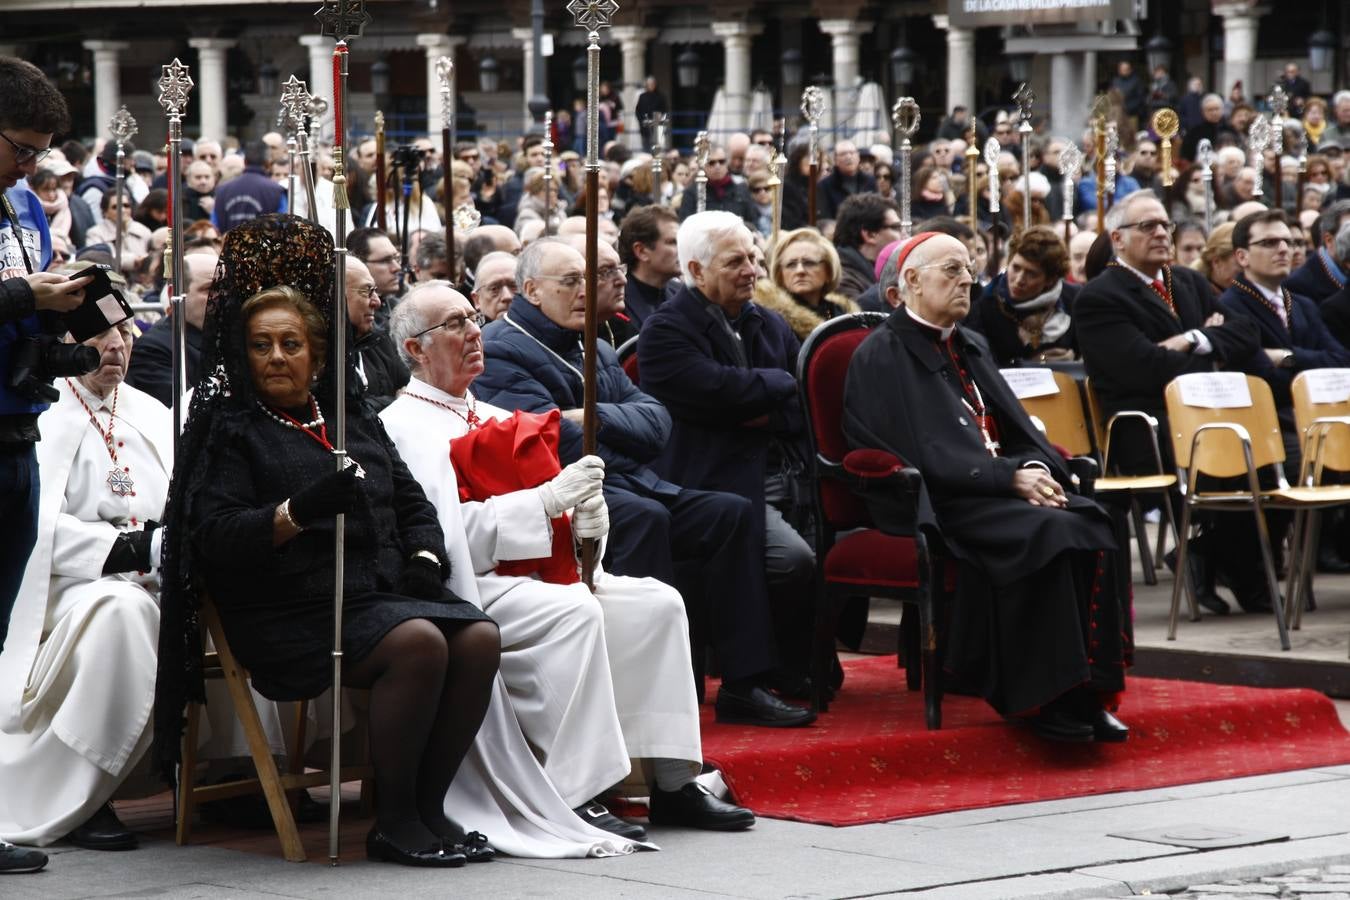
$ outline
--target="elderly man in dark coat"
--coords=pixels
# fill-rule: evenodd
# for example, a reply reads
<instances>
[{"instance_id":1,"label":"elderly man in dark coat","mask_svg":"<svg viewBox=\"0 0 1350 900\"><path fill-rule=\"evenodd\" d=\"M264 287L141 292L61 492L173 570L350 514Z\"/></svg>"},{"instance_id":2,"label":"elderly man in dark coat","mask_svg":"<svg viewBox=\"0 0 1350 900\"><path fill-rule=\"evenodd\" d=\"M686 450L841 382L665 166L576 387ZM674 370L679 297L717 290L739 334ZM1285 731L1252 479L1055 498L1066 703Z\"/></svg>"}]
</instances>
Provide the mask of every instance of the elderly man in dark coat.
<instances>
[{"instance_id":1,"label":"elderly man in dark coat","mask_svg":"<svg viewBox=\"0 0 1350 900\"><path fill-rule=\"evenodd\" d=\"M815 714L782 701L765 688L776 661L762 566L762 532L749 502L728 492L689 489L662 478L650 466L670 440L672 419L662 404L635 387L619 364L616 351L601 341L597 346L597 454L605 461L605 495L611 526L605 565L616 574L657 578L682 590L693 620L705 607L712 619L711 635L722 665L723 683L717 702L718 721L783 727L809 724ZM535 412L562 409L561 460L566 465L581 457L583 384L581 335L584 325L585 264L582 255L561 239L537 240L523 251L517 270L518 293L505 313L484 329L485 371L475 382L478 397L497 406ZM678 572L697 572L697 577L676 579Z\"/></svg>"},{"instance_id":2,"label":"elderly man in dark coat","mask_svg":"<svg viewBox=\"0 0 1350 900\"><path fill-rule=\"evenodd\" d=\"M984 339L959 325L968 312L974 269L964 243L932 232L917 235L903 249L899 269L904 304L858 348L847 372L843 428L851 446L887 450L922 472L921 525L937 528L959 568L951 610L946 663L951 688L978 693L1003 715L1025 715L1036 732L1047 739L1077 742L1126 740L1129 730L1107 710L1124 688L1124 671L1132 652L1128 585L1123 583L1116 553L1118 528L1097 504L1067 491L1072 479L1061 458L1040 434L1000 376ZM882 501L872 511L883 529L894 516Z\"/></svg>"},{"instance_id":3,"label":"elderly man in dark coat","mask_svg":"<svg viewBox=\"0 0 1350 900\"><path fill-rule=\"evenodd\" d=\"M728 213L709 212L684 220L676 236L685 283L649 317L639 336L638 354L643 388L668 407L675 424L657 465L658 472L686 486L735 493L752 502L756 533L763 536L765 572L776 603L780 647L790 665L804 673L809 649L808 630L801 625L810 619L815 554L779 510L791 504L793 461L805 458L805 432L794 373L800 343L783 317L752 302L756 276L751 231ZM766 480L773 472L773 494L766 493Z\"/></svg>"},{"instance_id":4,"label":"elderly man in dark coat","mask_svg":"<svg viewBox=\"0 0 1350 900\"><path fill-rule=\"evenodd\" d=\"M1164 398L1166 384L1181 374L1248 367L1259 348L1256 325L1247 317L1224 318L1203 275L1186 267L1170 265L1172 223L1153 191L1140 190L1118 201L1105 218L1116 256L1103 272L1083 287L1073 309L1080 351L1106 418L1123 410L1139 410L1157 418L1160 449L1165 472L1175 471ZM1200 604L1218 615L1228 612L1227 604L1212 591L1212 566L1234 562L1219 559L1218 547L1245 546L1254 525L1243 516L1217 515L1209 532L1190 542L1191 575ZM1155 465L1150 437L1142 427L1122 427L1112 439L1112 461L1125 473L1153 472ZM1252 579L1225 572L1241 606L1259 611L1270 604L1264 579Z\"/></svg>"}]
</instances>

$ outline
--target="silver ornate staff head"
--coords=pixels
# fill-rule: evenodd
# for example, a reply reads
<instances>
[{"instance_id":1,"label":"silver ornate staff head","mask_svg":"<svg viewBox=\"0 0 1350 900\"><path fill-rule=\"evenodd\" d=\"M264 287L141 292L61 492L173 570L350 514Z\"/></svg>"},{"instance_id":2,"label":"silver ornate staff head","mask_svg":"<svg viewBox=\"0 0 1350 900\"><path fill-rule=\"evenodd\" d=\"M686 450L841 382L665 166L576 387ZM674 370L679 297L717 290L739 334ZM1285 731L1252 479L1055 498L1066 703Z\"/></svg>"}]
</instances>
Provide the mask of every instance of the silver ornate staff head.
<instances>
[{"instance_id":1,"label":"silver ornate staff head","mask_svg":"<svg viewBox=\"0 0 1350 900\"><path fill-rule=\"evenodd\" d=\"M451 57L442 55L438 58L435 65L435 70L441 101L441 113L442 127L446 129L451 128L452 118L452 83L454 76L454 63Z\"/></svg>"},{"instance_id":2,"label":"silver ornate staff head","mask_svg":"<svg viewBox=\"0 0 1350 900\"><path fill-rule=\"evenodd\" d=\"M1252 167L1256 169L1257 175L1256 185L1253 191L1253 196L1263 196L1262 175L1265 165L1264 153L1271 146L1271 123L1265 116L1258 114L1251 124L1248 133L1248 146Z\"/></svg>"},{"instance_id":3,"label":"silver ornate staff head","mask_svg":"<svg viewBox=\"0 0 1350 900\"><path fill-rule=\"evenodd\" d=\"M324 0L321 8L314 14L321 27L321 35L332 36L339 42L345 41L352 36L361 37L365 26L371 22L372 18L366 9L366 0Z\"/></svg>"},{"instance_id":4,"label":"silver ornate staff head","mask_svg":"<svg viewBox=\"0 0 1350 900\"><path fill-rule=\"evenodd\" d=\"M1117 158L1120 146L1117 123L1109 120L1106 124L1105 148L1103 161L1105 174L1104 189L1108 195L1114 196L1116 189L1117 165Z\"/></svg>"},{"instance_id":5,"label":"silver ornate staff head","mask_svg":"<svg viewBox=\"0 0 1350 900\"><path fill-rule=\"evenodd\" d=\"M711 143L708 131L699 131L696 136L694 143L694 148L697 167L701 171L706 170L707 159L711 150Z\"/></svg>"},{"instance_id":6,"label":"silver ornate staff head","mask_svg":"<svg viewBox=\"0 0 1350 900\"><path fill-rule=\"evenodd\" d=\"M1003 149L999 141L995 137L990 137L984 146L983 157L988 169L989 199L991 212L998 212L1000 208L1000 198L1001 188L998 162ZM972 206L977 203L977 199L972 198Z\"/></svg>"},{"instance_id":7,"label":"silver ornate staff head","mask_svg":"<svg viewBox=\"0 0 1350 900\"><path fill-rule=\"evenodd\" d=\"M311 97L308 91L306 82L299 79L293 73L288 80L284 82L280 102L282 118L286 125L289 132L293 134L299 131L303 126L305 117L308 111Z\"/></svg>"},{"instance_id":8,"label":"silver ornate staff head","mask_svg":"<svg viewBox=\"0 0 1350 900\"><path fill-rule=\"evenodd\" d=\"M566 8L573 16L575 25L587 31L587 95L586 110L587 142L586 165L588 171L595 171L600 167L599 152L599 97L598 84L599 62L599 30L610 27L614 15L619 11L617 0L569 0Z\"/></svg>"},{"instance_id":9,"label":"silver ornate staff head","mask_svg":"<svg viewBox=\"0 0 1350 900\"><path fill-rule=\"evenodd\" d=\"M109 121L110 133L119 147L127 141L138 132L138 124L125 105L122 105Z\"/></svg>"},{"instance_id":10,"label":"silver ornate staff head","mask_svg":"<svg viewBox=\"0 0 1350 900\"><path fill-rule=\"evenodd\" d=\"M897 133L901 135L905 141L909 141L917 130L921 120L921 115L919 104L911 97L906 96L897 100L892 109L892 124Z\"/></svg>"},{"instance_id":11,"label":"silver ornate staff head","mask_svg":"<svg viewBox=\"0 0 1350 900\"><path fill-rule=\"evenodd\" d=\"M651 129L654 154L665 148L667 122L668 118L664 112L656 112L648 116L642 123Z\"/></svg>"},{"instance_id":12,"label":"silver ornate staff head","mask_svg":"<svg viewBox=\"0 0 1350 900\"><path fill-rule=\"evenodd\" d=\"M1035 99L1035 93L1024 81L1012 97L1017 106L1020 122L1019 131L1024 131L1029 133L1032 129L1030 122Z\"/></svg>"},{"instance_id":13,"label":"silver ornate staff head","mask_svg":"<svg viewBox=\"0 0 1350 900\"><path fill-rule=\"evenodd\" d=\"M619 4L614 0L569 0L566 9L574 16L574 24L578 27L584 28L591 33L597 32L601 29L610 27L613 16L619 11Z\"/></svg>"},{"instance_id":14,"label":"silver ornate staff head","mask_svg":"<svg viewBox=\"0 0 1350 900\"><path fill-rule=\"evenodd\" d=\"M813 85L806 87L803 91L801 101L801 111L808 124L813 130L817 128L824 112L825 97L823 91L818 87Z\"/></svg>"},{"instance_id":15,"label":"silver ornate staff head","mask_svg":"<svg viewBox=\"0 0 1350 900\"><path fill-rule=\"evenodd\" d=\"M309 94L307 109L311 119L316 121L320 120L325 116L329 109L329 102L321 96Z\"/></svg>"},{"instance_id":16,"label":"silver ornate staff head","mask_svg":"<svg viewBox=\"0 0 1350 900\"><path fill-rule=\"evenodd\" d=\"M1072 180L1080 176L1084 157L1083 153L1075 142L1070 140L1065 142L1059 158L1059 168L1062 176L1067 179Z\"/></svg>"},{"instance_id":17,"label":"silver ornate staff head","mask_svg":"<svg viewBox=\"0 0 1350 900\"><path fill-rule=\"evenodd\" d=\"M170 119L180 119L186 111L189 93L195 85L189 73L189 68L181 63L176 57L171 64L162 66L162 73L157 83L160 94L158 102Z\"/></svg>"},{"instance_id":18,"label":"silver ornate staff head","mask_svg":"<svg viewBox=\"0 0 1350 900\"><path fill-rule=\"evenodd\" d=\"M1200 167L1202 180L1207 181L1212 180L1213 174L1212 168L1215 161L1215 155L1211 141L1207 139L1202 139L1197 143L1196 156L1196 163Z\"/></svg>"},{"instance_id":19,"label":"silver ornate staff head","mask_svg":"<svg viewBox=\"0 0 1350 900\"><path fill-rule=\"evenodd\" d=\"M1271 90L1269 101L1272 110L1271 123L1272 132L1270 145L1277 155L1282 154L1284 150L1284 129L1289 107L1289 98L1287 92L1278 82Z\"/></svg>"}]
</instances>

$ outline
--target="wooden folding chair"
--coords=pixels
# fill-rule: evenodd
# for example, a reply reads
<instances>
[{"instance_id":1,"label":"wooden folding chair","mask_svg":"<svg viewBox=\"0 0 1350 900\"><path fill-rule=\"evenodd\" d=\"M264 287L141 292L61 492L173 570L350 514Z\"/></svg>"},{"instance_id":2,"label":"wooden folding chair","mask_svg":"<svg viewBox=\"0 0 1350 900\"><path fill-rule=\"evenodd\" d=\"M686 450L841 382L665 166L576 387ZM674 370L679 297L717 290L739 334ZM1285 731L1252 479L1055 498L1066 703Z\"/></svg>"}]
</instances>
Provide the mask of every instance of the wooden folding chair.
<instances>
[{"instance_id":1,"label":"wooden folding chair","mask_svg":"<svg viewBox=\"0 0 1350 900\"><path fill-rule=\"evenodd\" d=\"M1269 490L1260 488L1257 469L1282 463L1286 455L1269 384L1253 375L1244 376L1251 402L1246 406L1188 405L1182 401L1182 381L1187 379L1214 375L1185 375L1171 381L1165 392L1172 441L1178 464L1187 470L1187 486L1177 564L1178 570L1184 570L1187 536L1192 509L1232 510L1250 508L1253 512L1282 650L1290 650L1285 605L1281 602L1264 512L1266 508L1290 510L1297 513L1350 503L1350 486L1289 486L1281 474L1279 486ZM1199 474L1220 478L1247 477L1247 490L1198 491L1197 482ZM1295 544L1291 553L1290 585L1300 584L1306 547ZM1168 638L1173 641L1178 621L1180 580L1174 587Z\"/></svg>"},{"instance_id":2,"label":"wooden folding chair","mask_svg":"<svg viewBox=\"0 0 1350 900\"><path fill-rule=\"evenodd\" d=\"M205 653L203 672L206 678L222 678L226 684L234 710L243 730L257 774L257 778L243 779L212 785L193 785L199 720L203 712L201 704L189 703L183 740L177 800L176 843L181 846L189 842L196 808L199 803L262 792L265 798L285 857L290 862L305 862L306 856L298 832L288 792L298 801L299 791L304 788L329 784L329 774L325 771L305 772L303 762L308 703L304 700L296 703L296 715L287 774L279 772L250 690L248 673L238 662L231 651L217 611L210 599L203 597L200 615L204 630L215 650ZM370 765L343 766L341 781L363 780L363 799L373 781L373 769ZM341 802L335 796L330 802Z\"/></svg>"},{"instance_id":3,"label":"wooden folding chair","mask_svg":"<svg viewBox=\"0 0 1350 900\"><path fill-rule=\"evenodd\" d=\"M1101 473L1093 485L1095 495L1124 494L1128 498L1145 584L1157 584L1156 570L1161 567L1167 536L1171 535L1175 544L1177 533L1168 496L1177 486L1176 474L1164 474L1157 439L1157 419L1137 411L1121 411L1104 424L1100 420L1100 409L1094 394L1085 382L1081 391L1077 381L1067 373L1054 371L1054 379L1059 390L1057 394L1021 400L1028 413L1037 416L1045 425L1048 439L1074 455L1091 455L1095 444ZM1157 474L1137 475L1115 475L1108 466L1110 437L1117 422L1133 418L1142 419L1152 430ZM1161 513L1164 520L1159 530L1156 551L1151 553L1141 508L1136 498L1138 494L1162 494ZM1084 413L1084 394L1091 414L1087 418Z\"/></svg>"},{"instance_id":4,"label":"wooden folding chair","mask_svg":"<svg viewBox=\"0 0 1350 900\"><path fill-rule=\"evenodd\" d=\"M1316 371L1299 373L1291 383L1291 393L1302 454L1302 463L1297 482L1299 486L1320 486L1325 470L1350 473L1350 397L1337 402L1314 402L1312 382L1317 376ZM1319 545L1320 516L1314 511L1297 514L1295 519L1292 546L1302 547L1303 551L1299 567L1304 575L1296 586L1293 581L1294 572L1291 566L1287 602L1287 613L1292 630L1299 630L1304 609L1309 606L1307 599L1315 566L1315 548Z\"/></svg>"}]
</instances>

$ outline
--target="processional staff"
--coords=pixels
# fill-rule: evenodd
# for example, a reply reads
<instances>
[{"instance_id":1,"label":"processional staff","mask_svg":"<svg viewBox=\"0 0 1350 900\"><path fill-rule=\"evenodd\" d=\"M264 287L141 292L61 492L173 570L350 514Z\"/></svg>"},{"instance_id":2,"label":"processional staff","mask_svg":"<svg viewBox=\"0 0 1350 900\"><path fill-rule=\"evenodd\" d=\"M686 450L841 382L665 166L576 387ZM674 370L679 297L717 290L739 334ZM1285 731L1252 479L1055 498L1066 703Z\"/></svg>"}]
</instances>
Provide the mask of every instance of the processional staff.
<instances>
[{"instance_id":1,"label":"processional staff","mask_svg":"<svg viewBox=\"0 0 1350 900\"><path fill-rule=\"evenodd\" d=\"M1275 154L1275 164L1276 170L1274 176L1275 205L1276 209L1283 209L1283 170L1281 161L1284 151L1284 131L1288 110L1289 99L1287 93L1278 82L1272 89L1269 102L1272 108L1270 146Z\"/></svg>"},{"instance_id":2,"label":"processional staff","mask_svg":"<svg viewBox=\"0 0 1350 900\"><path fill-rule=\"evenodd\" d=\"M183 425L183 395L186 389L186 337L184 304L183 229L183 211L180 189L182 118L186 110L189 94L194 84L188 69L176 57L171 64L161 66L162 72L157 84L160 94L158 101L168 118L167 188L171 230L165 251L171 274L172 291L169 301L172 331L172 402L174 426L174 442L176 450Z\"/></svg>"},{"instance_id":3,"label":"processional staff","mask_svg":"<svg viewBox=\"0 0 1350 900\"><path fill-rule=\"evenodd\" d=\"M695 158L697 171L695 176L696 192L696 212L706 212L707 188L708 179L706 170L707 162L711 147L708 131L698 131L694 143Z\"/></svg>"},{"instance_id":4,"label":"processional staff","mask_svg":"<svg viewBox=\"0 0 1350 900\"><path fill-rule=\"evenodd\" d=\"M1300 204L1306 182L1308 157L1308 137L1305 131L1300 131L1296 150L1298 166L1296 180L1296 194L1295 203L1296 207Z\"/></svg>"},{"instance_id":5,"label":"processional staff","mask_svg":"<svg viewBox=\"0 0 1350 900\"><path fill-rule=\"evenodd\" d=\"M597 381L596 377L598 317L597 302L598 274L598 201L600 165L599 152L599 119L598 115L600 54L599 30L609 27L620 6L614 0L569 0L566 9L573 14L575 24L587 32L587 105L586 217L585 261L586 265L585 311L583 345L583 455L595 454L597 447ZM582 579L588 587L593 586L596 557L596 540L587 538L582 541ZM699 170L704 180L700 189L706 187L706 150Z\"/></svg>"},{"instance_id":6,"label":"processional staff","mask_svg":"<svg viewBox=\"0 0 1350 900\"><path fill-rule=\"evenodd\" d=\"M772 199L772 216L771 243L775 248L781 231L782 209L783 179L786 171L787 159L782 150L786 122L782 119L776 119L774 126L774 150L770 165L770 177L768 183Z\"/></svg>"},{"instance_id":7,"label":"processional staff","mask_svg":"<svg viewBox=\"0 0 1350 900\"><path fill-rule=\"evenodd\" d=\"M1030 172L1031 138L1033 130L1031 123L1032 110L1036 96L1027 83L1022 83L1012 98L1018 108L1019 122L1018 130L1022 152L1023 199L1023 230L1031 228L1032 223L1032 203L1030 193Z\"/></svg>"},{"instance_id":8,"label":"processional staff","mask_svg":"<svg viewBox=\"0 0 1350 900\"><path fill-rule=\"evenodd\" d=\"M1074 203L1076 195L1075 178L1080 174L1084 156L1075 141L1066 141L1059 158L1059 166L1062 178L1063 211L1062 216L1065 246L1067 247L1071 239L1071 228L1074 218Z\"/></svg>"},{"instance_id":9,"label":"processional staff","mask_svg":"<svg viewBox=\"0 0 1350 900\"><path fill-rule=\"evenodd\" d=\"M299 159L301 168L301 178L306 197L308 218L311 223L317 225L318 221L315 185L316 179L316 160L312 149L311 130L316 127L328 110L328 104L325 99L308 92L304 82L300 82L308 100L300 115L298 122Z\"/></svg>"},{"instance_id":10,"label":"processional staff","mask_svg":"<svg viewBox=\"0 0 1350 900\"><path fill-rule=\"evenodd\" d=\"M1000 265L999 214L1001 210L1001 180L998 163L1003 147L996 138L990 137L985 144L983 157L988 170L989 200L991 216L991 239L990 272L998 273Z\"/></svg>"},{"instance_id":11,"label":"processional staff","mask_svg":"<svg viewBox=\"0 0 1350 900\"><path fill-rule=\"evenodd\" d=\"M809 151L808 206L808 224L812 227L817 226L817 185L820 171L819 160L819 123L824 111L825 98L822 89L813 85L805 88L802 93L801 110L808 124L809 138Z\"/></svg>"},{"instance_id":12,"label":"processional staff","mask_svg":"<svg viewBox=\"0 0 1350 900\"><path fill-rule=\"evenodd\" d=\"M441 104L441 131L442 143L444 206L446 211L445 226L445 240L447 252L447 265L453 278L455 271L454 197L453 162L454 131L455 67L452 57L442 55L436 60L435 69Z\"/></svg>"},{"instance_id":13,"label":"processional staff","mask_svg":"<svg viewBox=\"0 0 1350 900\"><path fill-rule=\"evenodd\" d=\"M1174 183L1172 159L1172 141L1179 132L1179 118L1174 110L1167 108L1158 109L1153 115L1151 122L1153 130L1160 137L1160 158L1161 180L1164 187L1170 187Z\"/></svg>"},{"instance_id":14,"label":"processional staff","mask_svg":"<svg viewBox=\"0 0 1350 900\"><path fill-rule=\"evenodd\" d=\"M1264 154L1271 141L1271 128L1270 123L1264 115L1258 114L1249 126L1248 135L1248 150L1250 162L1256 173L1255 185L1252 194L1254 198L1264 197L1264 192L1262 183L1265 163Z\"/></svg>"},{"instance_id":15,"label":"processional staff","mask_svg":"<svg viewBox=\"0 0 1350 900\"><path fill-rule=\"evenodd\" d=\"M652 185L652 203L660 204L662 198L663 167L662 156L665 146L665 131L668 119L664 112L657 112L648 116L642 123L649 129L652 136L652 145L651 149L652 157L651 169Z\"/></svg>"},{"instance_id":16,"label":"processional staff","mask_svg":"<svg viewBox=\"0 0 1350 900\"><path fill-rule=\"evenodd\" d=\"M1212 233L1213 228L1214 208L1213 177L1213 168L1215 161L1215 155L1210 139L1202 139L1197 143L1196 156L1196 163L1200 170L1200 174L1204 190L1205 204L1205 226L1206 234Z\"/></svg>"},{"instance_id":17,"label":"processional staff","mask_svg":"<svg viewBox=\"0 0 1350 900\"><path fill-rule=\"evenodd\" d=\"M971 231L978 235L979 231L978 198L978 175L977 170L980 157L980 151L977 145L977 132L975 127L972 123L966 137L967 145L964 155L965 172L967 181L967 191L968 209Z\"/></svg>"},{"instance_id":18,"label":"processional staff","mask_svg":"<svg viewBox=\"0 0 1350 900\"><path fill-rule=\"evenodd\" d=\"M313 184L306 160L308 155L305 121L312 98L307 89L306 82L298 79L294 74L284 83L281 97L282 117L289 132L287 143L291 167L288 183L290 209L293 214L298 208L296 182L298 176L305 191L307 213L311 222L318 223Z\"/></svg>"},{"instance_id":19,"label":"processional staff","mask_svg":"<svg viewBox=\"0 0 1350 900\"><path fill-rule=\"evenodd\" d=\"M545 227L544 234L548 236L554 234L554 174L553 170L554 164L553 156L555 147L552 137L554 117L552 109L545 112L544 125L544 136L542 147L545 157L543 178L544 184L544 219Z\"/></svg>"},{"instance_id":20,"label":"processional staff","mask_svg":"<svg viewBox=\"0 0 1350 900\"><path fill-rule=\"evenodd\" d=\"M1109 120L1106 125L1105 144L1105 151L1103 163L1104 175L1105 206L1107 211L1113 206L1117 188L1118 158L1120 146L1117 123Z\"/></svg>"},{"instance_id":21,"label":"processional staff","mask_svg":"<svg viewBox=\"0 0 1350 900\"><path fill-rule=\"evenodd\" d=\"M1100 234L1105 233L1106 195L1106 136L1107 126L1106 122L1110 106L1109 101L1105 94L1098 94L1092 106L1092 123L1094 146L1094 170L1096 193L1096 231Z\"/></svg>"},{"instance_id":22,"label":"processional staff","mask_svg":"<svg viewBox=\"0 0 1350 900\"><path fill-rule=\"evenodd\" d=\"M124 220L124 200L125 186L124 163L125 154L124 145L138 130L137 123L124 104L109 121L110 132L116 143L116 160L115 183L117 209L116 214L115 241L114 255L117 262L117 270L121 272L123 260Z\"/></svg>"},{"instance_id":23,"label":"processional staff","mask_svg":"<svg viewBox=\"0 0 1350 900\"><path fill-rule=\"evenodd\" d=\"M387 214L384 201L387 185L386 158L385 143L386 139L385 128L385 118L382 111L376 111L374 116L376 153L375 174L377 200L375 209L376 225L382 231L387 231Z\"/></svg>"},{"instance_id":24,"label":"processional staff","mask_svg":"<svg viewBox=\"0 0 1350 900\"><path fill-rule=\"evenodd\" d=\"M901 233L903 238L908 238L912 231L911 205L912 167L912 137L919 127L921 115L918 103L911 97L906 96L897 100L892 109L892 121L900 148L901 162L900 194L901 204Z\"/></svg>"},{"instance_id":25,"label":"processional staff","mask_svg":"<svg viewBox=\"0 0 1350 900\"><path fill-rule=\"evenodd\" d=\"M346 347L350 325L346 310L345 284L346 262L346 220L349 203L346 187L344 148L346 143L345 106L348 72L348 37L359 36L371 19L364 0L325 0L315 15L323 35L335 37L336 42L333 53L334 170L335 244L335 281L332 302L332 351L335 391L334 452L338 472L351 464L346 451ZM329 854L330 864L336 866L338 861L341 770L341 716L343 591L345 566L345 515L337 514L335 522L335 562L332 715L330 778ZM376 206L383 205L383 198L378 198Z\"/></svg>"}]
</instances>

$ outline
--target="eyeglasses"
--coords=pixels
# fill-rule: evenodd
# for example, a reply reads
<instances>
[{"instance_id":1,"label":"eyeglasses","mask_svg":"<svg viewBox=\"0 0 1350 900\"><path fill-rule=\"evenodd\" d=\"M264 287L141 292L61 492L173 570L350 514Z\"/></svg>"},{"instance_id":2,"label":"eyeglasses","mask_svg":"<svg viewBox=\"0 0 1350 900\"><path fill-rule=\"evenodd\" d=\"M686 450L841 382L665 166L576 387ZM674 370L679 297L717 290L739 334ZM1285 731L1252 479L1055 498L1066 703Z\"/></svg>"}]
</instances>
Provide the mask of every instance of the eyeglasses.
<instances>
[{"instance_id":1,"label":"eyeglasses","mask_svg":"<svg viewBox=\"0 0 1350 900\"><path fill-rule=\"evenodd\" d=\"M920 270L935 268L939 269L943 276L950 280L958 279L963 273L968 274L974 281L978 271L974 263L963 264L953 260L941 263L932 263L914 267Z\"/></svg>"},{"instance_id":2,"label":"eyeglasses","mask_svg":"<svg viewBox=\"0 0 1350 900\"><path fill-rule=\"evenodd\" d=\"M1169 235L1174 233L1176 229L1176 223L1167 220L1159 219L1151 219L1132 223L1124 223L1118 227L1123 230L1124 229L1135 228L1146 234L1151 234L1155 232L1160 228L1164 230Z\"/></svg>"},{"instance_id":3,"label":"eyeglasses","mask_svg":"<svg viewBox=\"0 0 1350 900\"><path fill-rule=\"evenodd\" d=\"M1259 240L1249 241L1249 247L1259 247L1263 249L1277 249L1281 247L1293 247L1293 242L1290 238L1276 237L1272 237Z\"/></svg>"},{"instance_id":4,"label":"eyeglasses","mask_svg":"<svg viewBox=\"0 0 1350 900\"><path fill-rule=\"evenodd\" d=\"M374 257L367 260L367 265L388 265L399 266L402 262L401 254L395 253L385 257Z\"/></svg>"},{"instance_id":5,"label":"eyeglasses","mask_svg":"<svg viewBox=\"0 0 1350 900\"><path fill-rule=\"evenodd\" d=\"M727 159L723 158L718 159L708 159L706 165L710 166L717 165L727 165Z\"/></svg>"},{"instance_id":6,"label":"eyeglasses","mask_svg":"<svg viewBox=\"0 0 1350 900\"><path fill-rule=\"evenodd\" d=\"M358 287L354 289L355 293L367 300L371 300L378 296L378 292L375 285L371 284L372 285Z\"/></svg>"},{"instance_id":7,"label":"eyeglasses","mask_svg":"<svg viewBox=\"0 0 1350 900\"><path fill-rule=\"evenodd\" d=\"M506 279L483 285L478 289L486 294L493 295L499 294L504 291L508 291L514 295L518 290L518 285L514 279Z\"/></svg>"},{"instance_id":8,"label":"eyeglasses","mask_svg":"<svg viewBox=\"0 0 1350 900\"><path fill-rule=\"evenodd\" d=\"M782 266L783 270L802 269L814 269L820 267L823 263L823 259L802 257L783 261Z\"/></svg>"},{"instance_id":9,"label":"eyeglasses","mask_svg":"<svg viewBox=\"0 0 1350 900\"><path fill-rule=\"evenodd\" d=\"M51 152L51 147L43 148L35 148L28 145L19 143L10 138L1 131L0 135L14 150L14 158L17 165L23 165L30 161L42 162Z\"/></svg>"},{"instance_id":10,"label":"eyeglasses","mask_svg":"<svg viewBox=\"0 0 1350 900\"><path fill-rule=\"evenodd\" d=\"M469 162L478 161L481 157L479 153L466 153L460 155L459 158L462 161Z\"/></svg>"},{"instance_id":11,"label":"eyeglasses","mask_svg":"<svg viewBox=\"0 0 1350 900\"><path fill-rule=\"evenodd\" d=\"M584 274L572 274L564 275L541 275L535 276L541 279L545 279L558 282L562 287L572 292L586 283L586 278Z\"/></svg>"},{"instance_id":12,"label":"eyeglasses","mask_svg":"<svg viewBox=\"0 0 1350 900\"><path fill-rule=\"evenodd\" d=\"M769 192L770 188L765 185L760 186L756 186L751 188L751 192L754 193Z\"/></svg>"},{"instance_id":13,"label":"eyeglasses","mask_svg":"<svg viewBox=\"0 0 1350 900\"><path fill-rule=\"evenodd\" d=\"M469 314L461 313L449 316L445 321L413 335L414 339L419 338L431 332L442 328L451 333L461 333L469 322L480 328L487 322L485 317L480 311Z\"/></svg>"},{"instance_id":14,"label":"eyeglasses","mask_svg":"<svg viewBox=\"0 0 1350 900\"><path fill-rule=\"evenodd\" d=\"M621 264L614 266L609 266L598 269L597 274L597 278L599 282L603 282L615 280L620 280L626 277L627 269L626 265Z\"/></svg>"}]
</instances>

